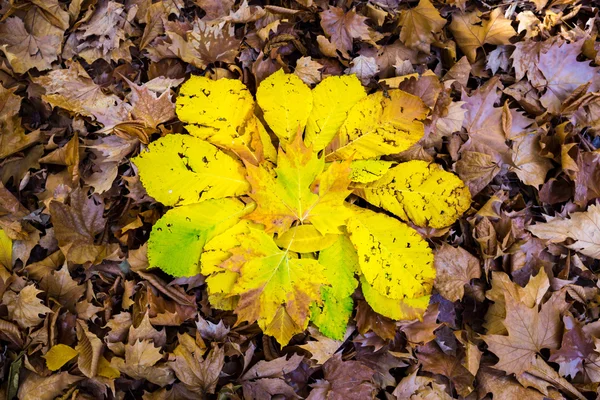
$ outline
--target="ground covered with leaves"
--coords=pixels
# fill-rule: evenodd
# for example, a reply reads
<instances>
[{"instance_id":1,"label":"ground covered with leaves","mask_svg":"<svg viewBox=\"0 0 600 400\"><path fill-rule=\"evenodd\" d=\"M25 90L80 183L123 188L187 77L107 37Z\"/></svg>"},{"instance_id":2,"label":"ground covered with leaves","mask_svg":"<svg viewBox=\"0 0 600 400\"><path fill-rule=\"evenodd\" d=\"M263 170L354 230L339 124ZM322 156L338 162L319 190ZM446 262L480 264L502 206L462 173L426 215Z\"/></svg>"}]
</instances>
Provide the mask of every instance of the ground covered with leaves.
<instances>
[{"instance_id":1,"label":"ground covered with leaves","mask_svg":"<svg viewBox=\"0 0 600 400\"><path fill-rule=\"evenodd\" d=\"M529 399L596 398L600 382L600 295L598 281L600 246L600 97L599 11L595 2L583 0L478 1L456 0L278 1L154 0L0 0L0 345L0 397L12 399L194 399L198 398L241 399L298 398L321 399ZM187 132L176 113L175 100L182 83L192 75L240 80L254 95L261 82L279 70L294 74L312 88L328 76L355 74L369 93L400 89L423 100L425 135L408 150L382 158L399 163L417 160L436 163L462 178L472 195L472 207L448 228L415 227L434 253L436 276L431 299L422 320L394 321L374 312L359 288L352 295L355 307L343 340L328 339L312 326L282 347L273 337L263 334L258 324L238 323L235 313L212 308L204 275L176 279L148 265L149 232L169 207L147 195L133 160L161 136ZM353 193L348 200L382 213Z\"/></svg>"}]
</instances>

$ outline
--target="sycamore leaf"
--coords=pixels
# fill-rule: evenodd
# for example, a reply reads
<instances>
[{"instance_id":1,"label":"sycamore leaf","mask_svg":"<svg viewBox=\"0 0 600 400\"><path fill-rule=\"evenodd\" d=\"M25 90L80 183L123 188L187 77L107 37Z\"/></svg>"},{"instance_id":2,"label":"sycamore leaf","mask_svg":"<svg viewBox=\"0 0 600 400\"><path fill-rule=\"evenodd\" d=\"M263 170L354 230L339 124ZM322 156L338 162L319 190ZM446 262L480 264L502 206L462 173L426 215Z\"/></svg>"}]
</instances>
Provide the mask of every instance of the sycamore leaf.
<instances>
[{"instance_id":1,"label":"sycamore leaf","mask_svg":"<svg viewBox=\"0 0 600 400\"><path fill-rule=\"evenodd\" d=\"M376 386L373 382L373 377L375 371L359 361L343 361L341 355L337 354L328 360L323 366L324 380L319 380L313 385L307 400L330 399L364 399L373 398L373 395L376 390Z\"/></svg>"},{"instance_id":2,"label":"sycamore leaf","mask_svg":"<svg viewBox=\"0 0 600 400\"><path fill-rule=\"evenodd\" d=\"M326 149L327 161L354 159L368 159L390 154L400 153L415 144L424 134L424 128L423 121L427 115L429 110L420 98L397 89L386 92L376 92L362 99L352 108L337 135Z\"/></svg>"},{"instance_id":3,"label":"sycamore leaf","mask_svg":"<svg viewBox=\"0 0 600 400\"><path fill-rule=\"evenodd\" d=\"M276 177L262 165L257 167L247 164L248 180L253 188L249 196L256 202L257 208L245 218L265 225L266 232L275 232L280 235L286 232L296 220L302 223L311 223L322 234L339 233L339 227L343 225L351 212L345 208L344 201L351 191L347 189L350 182L349 177L350 169L348 163L335 163L323 172L325 165L323 158L319 158L312 150L304 145L300 134L284 149L280 148L277 160L278 164L275 169Z\"/></svg>"},{"instance_id":4,"label":"sycamore leaf","mask_svg":"<svg viewBox=\"0 0 600 400\"><path fill-rule=\"evenodd\" d=\"M247 206L237 199L227 198L223 199L209 200L203 202L174 208L168 211L153 227L148 244L148 259L150 267L157 267L174 276L191 276L196 275L200 272L199 265L200 256L205 243L215 236L235 225L242 216L248 213L252 206Z\"/></svg>"},{"instance_id":5,"label":"sycamore leaf","mask_svg":"<svg viewBox=\"0 0 600 400\"><path fill-rule=\"evenodd\" d=\"M305 253L316 252L327 248L333 244L337 239L338 235L332 234L323 235L312 225L299 225L292 228L276 238L275 242L278 246L294 252Z\"/></svg>"},{"instance_id":6,"label":"sycamore leaf","mask_svg":"<svg viewBox=\"0 0 600 400\"><path fill-rule=\"evenodd\" d=\"M230 79L213 80L199 76L193 76L181 86L176 106L179 119L186 123L185 127L190 134L225 149L231 150L241 158L256 164L264 159L275 159L275 151L268 135L262 124L253 114L254 100L245 85L238 80Z\"/></svg>"},{"instance_id":7,"label":"sycamore leaf","mask_svg":"<svg viewBox=\"0 0 600 400\"><path fill-rule=\"evenodd\" d=\"M550 240L553 243L565 242L568 238L575 240L575 242L565 246L571 249L578 251L587 256L600 259L600 231L598 228L600 225L600 206L594 204L589 206L585 212L576 212L570 214L570 219L563 219L547 217L548 222L544 223L538 223L528 228L534 235L542 239Z\"/></svg>"},{"instance_id":8,"label":"sycamore leaf","mask_svg":"<svg viewBox=\"0 0 600 400\"><path fill-rule=\"evenodd\" d=\"M148 340L138 341L133 344L127 344L125 347L125 359L114 357L111 362L119 371L135 379L146 379L151 382L160 386L165 386L175 381L172 369L165 363L158 363L163 357L160 352L160 348L155 347L151 341Z\"/></svg>"},{"instance_id":9,"label":"sycamore leaf","mask_svg":"<svg viewBox=\"0 0 600 400\"><path fill-rule=\"evenodd\" d=\"M303 331L308 325L310 303L314 301L321 302L320 286L328 282L323 272L324 267L317 260L294 258L288 251L279 249L270 236L263 231L251 228L249 233L239 237L240 246L231 250L232 256L227 262L229 269L239 272L240 276L233 289L232 294L240 295L240 299L235 311L239 321L257 321L264 333L273 336L282 345L286 345L292 336Z\"/></svg>"},{"instance_id":10,"label":"sycamore leaf","mask_svg":"<svg viewBox=\"0 0 600 400\"><path fill-rule=\"evenodd\" d=\"M184 334L178 336L179 340L179 344L173 352L175 359L170 365L177 377L184 385L188 390L205 395L214 393L220 373L223 367L225 354L223 348L214 343L212 348L206 358L203 358L204 350L199 347L191 336Z\"/></svg>"},{"instance_id":11,"label":"sycamore leaf","mask_svg":"<svg viewBox=\"0 0 600 400\"><path fill-rule=\"evenodd\" d=\"M417 6L414 8L402 11L400 16L399 23L402 27L400 34L400 39L407 47L414 48L426 53L430 52L430 44L435 41L434 33L440 32L446 23L445 19L441 17L439 13L429 0L420 0Z\"/></svg>"},{"instance_id":12,"label":"sycamore leaf","mask_svg":"<svg viewBox=\"0 0 600 400\"><path fill-rule=\"evenodd\" d=\"M317 152L325 148L332 140L347 117L348 113L355 104L367 95L365 90L355 75L349 75L347 76L332 76L325 79L312 90L313 103L313 107L307 122L305 136L305 140L306 144L313 147L313 151Z\"/></svg>"},{"instance_id":13,"label":"sycamore leaf","mask_svg":"<svg viewBox=\"0 0 600 400\"><path fill-rule=\"evenodd\" d=\"M358 271L358 257L353 245L346 235L338 235L335 242L330 246L319 253L318 261L324 268L324 274L330 285L321 287L322 304L315 303L311 304L311 320L323 334L333 339L342 340L346 331L346 327L353 310L353 301L351 297L358 285L357 281L354 276Z\"/></svg>"},{"instance_id":14,"label":"sycamore leaf","mask_svg":"<svg viewBox=\"0 0 600 400\"><path fill-rule=\"evenodd\" d=\"M342 8L334 7L330 7L327 10L320 13L321 21L320 23L323 30L331 39L331 43L344 57L348 57L348 51L351 51L353 46L353 39L370 40L369 27L365 22L367 18L359 14L354 10L346 11Z\"/></svg>"},{"instance_id":15,"label":"sycamore leaf","mask_svg":"<svg viewBox=\"0 0 600 400\"><path fill-rule=\"evenodd\" d=\"M396 163L390 161L374 160L359 160L351 162L351 174L350 178L352 182L363 183L368 183L376 181L386 174L389 169Z\"/></svg>"},{"instance_id":16,"label":"sycamore leaf","mask_svg":"<svg viewBox=\"0 0 600 400\"><path fill-rule=\"evenodd\" d=\"M38 316L40 315L44 315L53 311L43 304L41 299L36 296L42 292L33 285L29 285L20 290L18 295L11 291L5 292L2 301L7 306L10 319L18 323L20 327L24 329L38 325L43 319Z\"/></svg>"},{"instance_id":17,"label":"sycamore leaf","mask_svg":"<svg viewBox=\"0 0 600 400\"><path fill-rule=\"evenodd\" d=\"M364 279L363 292L368 302L376 311L391 318L395 318L399 315L405 315L403 302L407 302L409 307L422 307L423 313L428 302L428 298L435 276L435 270L433 266L433 254L427 243L416 231L405 224L391 217L371 211L354 208L355 214L348 222L347 227L352 242L357 251L359 264ZM390 306L397 305L387 309L383 306L383 302ZM413 318L417 313L413 312L409 318Z\"/></svg>"},{"instance_id":18,"label":"sycamore leaf","mask_svg":"<svg viewBox=\"0 0 600 400\"><path fill-rule=\"evenodd\" d=\"M411 221L417 225L424 227L443 228L452 224L470 207L471 197L469 190L461 180L453 174L445 171L440 165L418 160L403 163L392 168L380 179L367 185L356 191L369 202L393 213L405 221Z\"/></svg>"},{"instance_id":19,"label":"sycamore leaf","mask_svg":"<svg viewBox=\"0 0 600 400\"><path fill-rule=\"evenodd\" d=\"M54 346L43 356L46 360L46 365L48 369L52 371L56 371L68 362L74 358L78 355L77 351L71 347L63 344L58 344Z\"/></svg>"},{"instance_id":20,"label":"sycamore leaf","mask_svg":"<svg viewBox=\"0 0 600 400\"><path fill-rule=\"evenodd\" d=\"M311 359L316 361L317 365L322 365L334 355L339 350L343 343L355 330L354 326L349 326L340 338L340 340L335 340L322 335L318 330L309 325L308 329L310 336L314 338L314 341L309 341L304 345L298 346L311 353ZM344 326L345 328L345 321Z\"/></svg>"},{"instance_id":21,"label":"sycamore leaf","mask_svg":"<svg viewBox=\"0 0 600 400\"><path fill-rule=\"evenodd\" d=\"M276 135L283 141L289 141L294 139L295 135L299 132L303 132L310 114L313 107L313 97L310 89L298 76L291 74L285 74L283 70L279 70L261 82L257 90L256 98L258 104L263 111L265 120Z\"/></svg>"},{"instance_id":22,"label":"sycamore leaf","mask_svg":"<svg viewBox=\"0 0 600 400\"><path fill-rule=\"evenodd\" d=\"M157 200L168 206L193 204L208 199L216 199L244 194L248 189L248 183L244 177L244 169L241 163L207 142L191 136L172 134L159 139L149 145L149 151L141 154L133 160L139 171L141 180L149 194ZM169 171L164 174L156 173L160 171Z\"/></svg>"},{"instance_id":23,"label":"sycamore leaf","mask_svg":"<svg viewBox=\"0 0 600 400\"><path fill-rule=\"evenodd\" d=\"M462 299L464 294L464 286L469 284L472 279L481 278L481 269L479 260L461 247L456 248L444 243L440 249L435 252L435 266L437 273L434 285L443 297L451 301L458 301Z\"/></svg>"},{"instance_id":24,"label":"sycamore leaf","mask_svg":"<svg viewBox=\"0 0 600 400\"><path fill-rule=\"evenodd\" d=\"M318 62L314 60L310 57L303 57L299 58L296 62L296 66L294 70L294 74L298 76L302 81L308 85L316 84L320 82L322 78L322 74L321 70L325 67Z\"/></svg>"},{"instance_id":25,"label":"sycamore leaf","mask_svg":"<svg viewBox=\"0 0 600 400\"><path fill-rule=\"evenodd\" d=\"M48 297L65 307L74 310L77 302L83 295L85 291L85 285L79 285L71 276L66 262L61 269L45 276L40 283L40 285L47 293Z\"/></svg>"},{"instance_id":26,"label":"sycamore leaf","mask_svg":"<svg viewBox=\"0 0 600 400\"><path fill-rule=\"evenodd\" d=\"M453 14L452 18L452 22L449 27L456 40L458 45L467 57L470 62L474 64L476 57L476 50L485 44L502 45L510 44L509 39L518 33L511 27L511 20L506 19L502 14L503 10L500 8L495 8L490 14L488 18L482 20L482 14L479 10L468 13L458 12Z\"/></svg>"}]
</instances>

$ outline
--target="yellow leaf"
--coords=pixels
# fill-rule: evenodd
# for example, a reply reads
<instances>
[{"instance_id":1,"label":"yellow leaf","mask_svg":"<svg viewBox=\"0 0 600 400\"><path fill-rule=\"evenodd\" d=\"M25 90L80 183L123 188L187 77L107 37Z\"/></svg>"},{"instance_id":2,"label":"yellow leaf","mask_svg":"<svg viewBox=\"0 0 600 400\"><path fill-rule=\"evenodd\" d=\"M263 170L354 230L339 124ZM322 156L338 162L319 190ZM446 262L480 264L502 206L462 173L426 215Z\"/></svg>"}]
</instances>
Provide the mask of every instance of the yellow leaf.
<instances>
[{"instance_id":1,"label":"yellow leaf","mask_svg":"<svg viewBox=\"0 0 600 400\"><path fill-rule=\"evenodd\" d=\"M366 280L375 290L384 296L394 299L416 298L424 296L430 293L435 277L435 270L433 266L433 254L426 241L413 229L407 225L387 215L363 209L354 208L355 214L348 222L347 227L352 242L357 250L359 265Z\"/></svg>"},{"instance_id":2,"label":"yellow leaf","mask_svg":"<svg viewBox=\"0 0 600 400\"><path fill-rule=\"evenodd\" d=\"M430 53L430 44L435 41L434 33L440 32L446 23L445 19L441 17L439 13L429 0L420 0L417 7L402 11L399 22L402 27L400 34L400 40L408 47L417 49L426 53Z\"/></svg>"},{"instance_id":3,"label":"yellow leaf","mask_svg":"<svg viewBox=\"0 0 600 400\"><path fill-rule=\"evenodd\" d=\"M280 247L296 252L303 253L315 252L325 249L334 243L339 235L331 234L322 235L313 225L300 225L290 229L280 236L275 239L275 243Z\"/></svg>"},{"instance_id":4,"label":"yellow leaf","mask_svg":"<svg viewBox=\"0 0 600 400\"><path fill-rule=\"evenodd\" d=\"M359 160L351 162L351 174L350 178L352 182L365 183L373 182L379 179L395 164L394 162L378 160Z\"/></svg>"},{"instance_id":5,"label":"yellow leaf","mask_svg":"<svg viewBox=\"0 0 600 400\"><path fill-rule=\"evenodd\" d=\"M423 137L424 133L423 121L430 111L420 98L395 88L386 93L376 92L359 101L350 111L347 118L336 136L326 149L326 161L375 158L384 155L399 153L406 150Z\"/></svg>"},{"instance_id":6,"label":"yellow leaf","mask_svg":"<svg viewBox=\"0 0 600 400\"><path fill-rule=\"evenodd\" d=\"M356 192L373 205L384 208L406 221L411 221L419 226L438 228L443 228L452 224L470 207L471 197L469 190L461 180L453 174L445 171L440 165L418 160L403 163L389 170L383 177L376 181L365 185L363 189L360 189Z\"/></svg>"},{"instance_id":7,"label":"yellow leaf","mask_svg":"<svg viewBox=\"0 0 600 400\"><path fill-rule=\"evenodd\" d=\"M249 188L248 183L244 177L244 168L240 162L205 141L186 135L171 134L157 140L148 146L149 152L145 152L133 159L134 164L138 167L141 180L149 195L167 206L194 204L207 199L214 199L245 194Z\"/></svg>"},{"instance_id":8,"label":"yellow leaf","mask_svg":"<svg viewBox=\"0 0 600 400\"><path fill-rule=\"evenodd\" d=\"M74 349L69 346L62 344L58 344L54 346L43 356L46 360L46 365L49 370L54 371L58 370L68 362L77 356L78 352Z\"/></svg>"},{"instance_id":9,"label":"yellow leaf","mask_svg":"<svg viewBox=\"0 0 600 400\"><path fill-rule=\"evenodd\" d=\"M0 265L4 267L9 271L12 271L12 241L4 231L4 230L0 229Z\"/></svg>"},{"instance_id":10,"label":"yellow leaf","mask_svg":"<svg viewBox=\"0 0 600 400\"><path fill-rule=\"evenodd\" d=\"M280 249L264 231L251 228L249 233L239 237L240 246L231 250L233 255L224 266L234 271L239 271L240 277L231 292L240 296L240 300L235 311L238 316L238 321L258 322L264 333L273 336L283 346L287 344L292 336L305 330L309 320L309 307L312 301L321 302L320 286L327 283L322 266L317 260L293 258L291 253Z\"/></svg>"},{"instance_id":11,"label":"yellow leaf","mask_svg":"<svg viewBox=\"0 0 600 400\"><path fill-rule=\"evenodd\" d=\"M303 133L305 126L313 106L313 100L310 88L297 76L293 74L285 74L283 70L279 70L261 82L256 94L257 102L264 114L264 118L268 125L279 138L284 141L292 140L298 132Z\"/></svg>"},{"instance_id":12,"label":"yellow leaf","mask_svg":"<svg viewBox=\"0 0 600 400\"><path fill-rule=\"evenodd\" d=\"M505 18L502 14L503 10L500 8L495 8L491 13L487 19L481 19L482 13L478 11L467 13L457 12L452 15L452 22L449 27L458 45L467 57L470 62L474 63L476 59L476 50L486 44L501 45L510 44L509 39L518 33L511 27L511 20Z\"/></svg>"},{"instance_id":13,"label":"yellow leaf","mask_svg":"<svg viewBox=\"0 0 600 400\"><path fill-rule=\"evenodd\" d=\"M305 136L305 141L307 145L312 145L315 153L325 148L334 137L345 120L351 108L359 101L367 95L361 83L354 74L345 76L331 76L326 78L312 90L313 102L313 108L307 122Z\"/></svg>"},{"instance_id":14,"label":"yellow leaf","mask_svg":"<svg viewBox=\"0 0 600 400\"><path fill-rule=\"evenodd\" d=\"M430 300L430 295L426 295L415 298L392 299L383 295L376 290L368 283L364 277L361 277L361 286L364 297L374 311L389 318L397 320L412 320L417 319L421 320Z\"/></svg>"},{"instance_id":15,"label":"yellow leaf","mask_svg":"<svg viewBox=\"0 0 600 400\"><path fill-rule=\"evenodd\" d=\"M97 375L103 377L110 379L115 379L120 377L120 372L117 368L113 367L109 361L105 357L101 356L99 361Z\"/></svg>"},{"instance_id":16,"label":"yellow leaf","mask_svg":"<svg viewBox=\"0 0 600 400\"><path fill-rule=\"evenodd\" d=\"M300 135L284 149L280 148L278 156L278 164L275 170L276 177L262 165L258 167L247 165L248 179L252 187L250 197L257 203L257 208L245 218L264 225L267 232L275 232L280 235L287 231L295 221L312 224L322 234L339 233L339 227L343 225L351 212L344 207L344 201L351 191L348 190L350 169L348 163L335 163L323 172L325 164L323 159L318 157L311 149L305 146Z\"/></svg>"}]
</instances>

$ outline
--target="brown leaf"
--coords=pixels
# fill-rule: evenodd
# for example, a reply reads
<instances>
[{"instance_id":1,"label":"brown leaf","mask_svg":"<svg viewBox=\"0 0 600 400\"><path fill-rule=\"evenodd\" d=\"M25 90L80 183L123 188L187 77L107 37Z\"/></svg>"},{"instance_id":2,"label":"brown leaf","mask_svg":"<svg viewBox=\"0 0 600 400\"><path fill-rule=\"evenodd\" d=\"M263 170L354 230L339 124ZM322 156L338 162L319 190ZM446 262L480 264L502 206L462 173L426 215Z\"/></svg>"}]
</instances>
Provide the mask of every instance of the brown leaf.
<instances>
[{"instance_id":1,"label":"brown leaf","mask_svg":"<svg viewBox=\"0 0 600 400\"><path fill-rule=\"evenodd\" d=\"M175 378L171 369L166 363L157 363L163 358L159 348L155 347L153 343L147 340L137 341L133 344L127 344L125 348L125 360L116 357L111 360L111 364L122 372L135 379L146 379L151 382L162 387L174 382Z\"/></svg>"},{"instance_id":2,"label":"brown leaf","mask_svg":"<svg viewBox=\"0 0 600 400\"><path fill-rule=\"evenodd\" d=\"M338 350L342 345L345 340L354 330L351 326L346 332L344 341L332 339L322 335L316 328L309 326L308 331L309 329L310 334L315 340L306 342L306 344L299 346L311 353L311 359L316 361L317 365L321 365L327 362Z\"/></svg>"},{"instance_id":3,"label":"brown leaf","mask_svg":"<svg viewBox=\"0 0 600 400\"><path fill-rule=\"evenodd\" d=\"M582 152L578 154L577 165L578 171L576 172L574 200L576 204L585 207L589 201L600 197L600 154L593 152Z\"/></svg>"},{"instance_id":4,"label":"brown leaf","mask_svg":"<svg viewBox=\"0 0 600 400\"><path fill-rule=\"evenodd\" d=\"M297 369L303 360L302 356L294 354L288 360L285 356L269 361L261 360L248 370L241 378L244 396L248 398L266 399L279 394L292 398L297 398L295 391L288 384L283 376Z\"/></svg>"},{"instance_id":5,"label":"brown leaf","mask_svg":"<svg viewBox=\"0 0 600 400\"><path fill-rule=\"evenodd\" d=\"M477 374L477 379L479 383L477 390L480 398L484 398L489 393L493 393L494 399L501 400L527 399L536 400L542 400L546 399L541 393L535 390L524 387L513 378L505 375L503 373L487 367L482 367Z\"/></svg>"},{"instance_id":6,"label":"brown leaf","mask_svg":"<svg viewBox=\"0 0 600 400\"><path fill-rule=\"evenodd\" d=\"M334 7L330 7L329 9L320 13L321 21L321 26L326 34L330 37L332 43L338 51L340 51L344 57L348 58L348 52L352 50L353 44L353 39L358 39L368 41L370 38L368 27L365 23L367 18L357 14L355 10L345 12L342 8Z\"/></svg>"},{"instance_id":7,"label":"brown leaf","mask_svg":"<svg viewBox=\"0 0 600 400\"><path fill-rule=\"evenodd\" d=\"M77 322L77 335L78 343L75 349L79 353L77 365L80 371L89 378L95 377L98 371L99 362L103 352L104 347L102 342L96 335L89 331L86 322L79 320Z\"/></svg>"},{"instance_id":8,"label":"brown leaf","mask_svg":"<svg viewBox=\"0 0 600 400\"><path fill-rule=\"evenodd\" d=\"M441 17L439 13L429 0L420 0L417 6L414 8L402 11L399 20L399 25L401 25L400 40L407 46L426 53L430 53L430 44L435 41L434 33L439 33L446 23L445 19Z\"/></svg>"},{"instance_id":9,"label":"brown leaf","mask_svg":"<svg viewBox=\"0 0 600 400\"><path fill-rule=\"evenodd\" d=\"M206 358L202 357L205 351L199 347L191 336L184 334L178 336L179 340L179 344L173 353L174 357L174 361L170 363L171 368L173 369L177 377L184 385L189 390L204 395L214 393L218 379L224 364L224 350L215 343L212 344L212 348Z\"/></svg>"},{"instance_id":10,"label":"brown leaf","mask_svg":"<svg viewBox=\"0 0 600 400\"><path fill-rule=\"evenodd\" d=\"M83 190L77 189L70 194L70 205L63 204L56 201L50 202L50 212L59 246L69 261L79 264L90 262L98 263L115 250L115 246L109 245L96 245L96 235L104 230L106 221L103 216L104 208L103 203L97 203L94 197L88 198Z\"/></svg>"},{"instance_id":11,"label":"brown leaf","mask_svg":"<svg viewBox=\"0 0 600 400\"><path fill-rule=\"evenodd\" d=\"M462 180L466 183L469 188L471 195L474 196L486 187L502 169L500 165L496 162L492 156L483 153L470 151L465 151L461 154L461 158L456 164L456 171Z\"/></svg>"},{"instance_id":12,"label":"brown leaf","mask_svg":"<svg viewBox=\"0 0 600 400\"><path fill-rule=\"evenodd\" d=\"M322 78L322 70L324 66L310 57L302 57L297 60L295 69L294 74L298 76L302 81L308 85L312 85L316 84L320 82Z\"/></svg>"},{"instance_id":13,"label":"brown leaf","mask_svg":"<svg viewBox=\"0 0 600 400\"><path fill-rule=\"evenodd\" d=\"M138 326L134 327L133 325L129 328L128 341L130 344L134 343L138 340L149 340L153 342L155 346L161 348L166 344L166 332L164 329L160 331L156 330L151 324L148 312L146 312L142 320Z\"/></svg>"},{"instance_id":14,"label":"brown leaf","mask_svg":"<svg viewBox=\"0 0 600 400\"><path fill-rule=\"evenodd\" d=\"M124 102L118 96L104 93L101 87L94 82L79 63L73 61L68 69L59 69L55 70L32 80L37 84L42 86L47 93L41 97L53 106L63 108L76 114L93 118L107 129L114 126L123 121L129 120L129 105Z\"/></svg>"},{"instance_id":15,"label":"brown leaf","mask_svg":"<svg viewBox=\"0 0 600 400\"><path fill-rule=\"evenodd\" d=\"M313 388L306 400L331 399L338 399L359 400L372 398L376 387L372 380L375 371L358 361L342 361L341 354L336 354L323 365L324 380L317 380L317 383L311 385Z\"/></svg>"},{"instance_id":16,"label":"brown leaf","mask_svg":"<svg viewBox=\"0 0 600 400\"><path fill-rule=\"evenodd\" d=\"M372 331L380 337L384 339L391 339L395 337L396 327L394 321L375 312L366 301L359 300L357 304L355 319L359 333L363 335L370 331Z\"/></svg>"},{"instance_id":17,"label":"brown leaf","mask_svg":"<svg viewBox=\"0 0 600 400\"><path fill-rule=\"evenodd\" d=\"M452 22L449 28L461 49L472 64L476 59L476 50L486 44L502 45L510 43L509 39L518 33L511 27L511 21L505 18L502 14L503 12L501 8L495 8L486 19L482 19L483 14L479 11L474 11L469 13L457 12L452 15Z\"/></svg>"},{"instance_id":18,"label":"brown leaf","mask_svg":"<svg viewBox=\"0 0 600 400\"><path fill-rule=\"evenodd\" d=\"M591 336L584 332L581 324L571 316L564 315L563 320L566 331L563 336L560 349L551 351L550 362L558 363L560 367L559 373L563 376L574 378L579 372L583 372L583 363L588 360L595 349L594 341Z\"/></svg>"},{"instance_id":19,"label":"brown leaf","mask_svg":"<svg viewBox=\"0 0 600 400\"><path fill-rule=\"evenodd\" d=\"M59 372L46 377L38 375L34 373L28 373L19 386L18 396L19 400L53 400L58 397L69 387L83 379L84 378L72 375L67 372Z\"/></svg>"},{"instance_id":20,"label":"brown leaf","mask_svg":"<svg viewBox=\"0 0 600 400\"><path fill-rule=\"evenodd\" d=\"M32 132L26 135L21 123L21 119L19 113L22 98L14 94L17 88L7 89L0 83L0 159L22 150L28 147L41 139L41 135L40 131Z\"/></svg>"},{"instance_id":21,"label":"brown leaf","mask_svg":"<svg viewBox=\"0 0 600 400\"><path fill-rule=\"evenodd\" d=\"M437 343L433 341L418 347L417 357L422 364L424 370L432 373L439 374L451 380L459 394L464 398L474 390L474 381L475 377L462 365L460 357L449 355L442 352Z\"/></svg>"},{"instance_id":22,"label":"brown leaf","mask_svg":"<svg viewBox=\"0 0 600 400\"><path fill-rule=\"evenodd\" d=\"M41 300L36 296L43 291L36 289L35 285L29 285L21 289L17 294L10 290L5 293L2 299L2 303L6 305L8 309L10 319L18 323L19 326L24 329L36 326L44 319L38 316L40 315L44 315L53 311L44 305Z\"/></svg>"},{"instance_id":23,"label":"brown leaf","mask_svg":"<svg viewBox=\"0 0 600 400\"><path fill-rule=\"evenodd\" d=\"M515 166L512 168L523 183L534 186L537 188L545 182L547 173L553 166L549 159L540 155L541 149L540 142L538 134L528 133L524 133L512 139L514 143L512 159Z\"/></svg>"},{"instance_id":24,"label":"brown leaf","mask_svg":"<svg viewBox=\"0 0 600 400\"><path fill-rule=\"evenodd\" d=\"M464 286L469 284L472 279L481 278L481 269L479 260L461 247L456 248L444 243L443 245L435 254L435 266L437 273L434 285L438 290L442 296L451 301L456 301L461 300L464 294Z\"/></svg>"},{"instance_id":25,"label":"brown leaf","mask_svg":"<svg viewBox=\"0 0 600 400\"><path fill-rule=\"evenodd\" d=\"M205 18L209 20L213 20L221 18L227 16L230 12L235 2L234 0L193 0L197 5L204 10L206 14Z\"/></svg>"},{"instance_id":26,"label":"brown leaf","mask_svg":"<svg viewBox=\"0 0 600 400\"><path fill-rule=\"evenodd\" d=\"M40 287L47 292L47 296L60 304L64 307L74 310L77 302L83 295L85 291L85 286L79 284L71 278L67 264L65 263L61 269L45 276L40 283Z\"/></svg>"},{"instance_id":27,"label":"brown leaf","mask_svg":"<svg viewBox=\"0 0 600 400\"><path fill-rule=\"evenodd\" d=\"M499 362L494 367L510 373L521 374L534 362L535 355L543 349L555 349L559 348L562 329L560 321L562 313L567 305L564 300L564 294L556 293L549 301L541 306L541 311L537 311L537 306L531 308L509 296L505 297L506 305L506 316L504 323L508 332L508 336L494 335L485 335L484 339L488 345L489 350L499 358Z\"/></svg>"},{"instance_id":28,"label":"brown leaf","mask_svg":"<svg viewBox=\"0 0 600 400\"><path fill-rule=\"evenodd\" d=\"M175 118L175 104L172 102L170 89L165 91L159 96L145 85L138 85L125 78L132 91L130 101L132 107L131 111L132 117L145 123L147 127L154 128L163 123Z\"/></svg>"}]
</instances>

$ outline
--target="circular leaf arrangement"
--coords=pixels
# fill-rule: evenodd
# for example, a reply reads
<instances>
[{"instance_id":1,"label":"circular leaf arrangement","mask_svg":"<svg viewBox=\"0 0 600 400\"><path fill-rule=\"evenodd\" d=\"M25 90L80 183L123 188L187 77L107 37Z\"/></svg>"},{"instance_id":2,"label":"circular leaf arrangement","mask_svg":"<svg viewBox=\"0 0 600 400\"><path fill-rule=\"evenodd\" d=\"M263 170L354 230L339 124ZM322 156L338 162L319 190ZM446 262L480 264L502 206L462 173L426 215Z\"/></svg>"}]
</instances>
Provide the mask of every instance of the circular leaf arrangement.
<instances>
[{"instance_id":1,"label":"circular leaf arrangement","mask_svg":"<svg viewBox=\"0 0 600 400\"><path fill-rule=\"evenodd\" d=\"M400 90L367 94L355 75L326 78L312 90L296 76L278 71L260 83L255 100L240 80L221 79L216 81L194 76L182 86L177 102L177 113L190 135L170 134L155 141L134 162L149 194L171 208L153 227L148 248L149 264L175 276L205 275L211 304L218 309L234 310L240 322L258 323L262 330L283 345L313 322L326 336L341 340L353 309L352 295L360 284L365 299L377 313L397 320L421 318L428 304L435 273L432 250L416 230L385 212L420 227L447 228L470 207L471 196L463 181L437 164L417 160L398 164L380 158L405 151L422 138L429 108L417 97ZM348 202L350 196L361 197L361 208Z\"/></svg>"}]
</instances>

